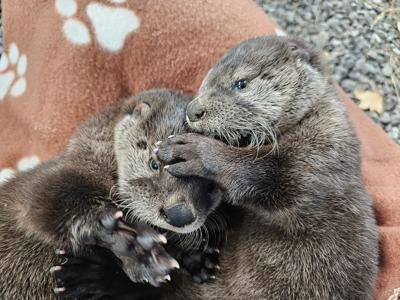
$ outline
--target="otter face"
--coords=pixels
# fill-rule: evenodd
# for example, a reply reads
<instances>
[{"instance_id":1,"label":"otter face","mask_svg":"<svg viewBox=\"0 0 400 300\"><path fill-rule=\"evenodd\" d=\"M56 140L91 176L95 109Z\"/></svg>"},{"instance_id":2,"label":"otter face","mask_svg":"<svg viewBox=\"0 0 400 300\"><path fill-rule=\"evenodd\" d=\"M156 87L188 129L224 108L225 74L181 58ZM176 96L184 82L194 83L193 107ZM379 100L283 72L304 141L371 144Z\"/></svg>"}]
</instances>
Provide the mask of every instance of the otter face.
<instances>
[{"instance_id":1,"label":"otter face","mask_svg":"<svg viewBox=\"0 0 400 300\"><path fill-rule=\"evenodd\" d=\"M242 43L228 51L214 67L209 71L200 88L197 97L187 106L187 121L190 127L196 131L220 138L233 145L260 145L266 142L274 143L278 133L286 130L301 120L314 104L318 94L326 80L321 73L321 66L317 55L304 47L301 43L293 41L280 37L259 37Z\"/></svg>"},{"instance_id":2,"label":"otter face","mask_svg":"<svg viewBox=\"0 0 400 300\"><path fill-rule=\"evenodd\" d=\"M155 143L172 135L186 132L185 123L185 109L191 98L171 91L148 91L127 101L125 112L118 123L115 130L115 150L118 168L118 190L120 201L120 206L126 210L127 216L131 221L140 220L161 228L180 233L188 233L199 229L204 223L207 217L216 207L220 202L222 194L211 181L200 179L183 179L175 178L163 169L153 152Z\"/></svg>"}]
</instances>

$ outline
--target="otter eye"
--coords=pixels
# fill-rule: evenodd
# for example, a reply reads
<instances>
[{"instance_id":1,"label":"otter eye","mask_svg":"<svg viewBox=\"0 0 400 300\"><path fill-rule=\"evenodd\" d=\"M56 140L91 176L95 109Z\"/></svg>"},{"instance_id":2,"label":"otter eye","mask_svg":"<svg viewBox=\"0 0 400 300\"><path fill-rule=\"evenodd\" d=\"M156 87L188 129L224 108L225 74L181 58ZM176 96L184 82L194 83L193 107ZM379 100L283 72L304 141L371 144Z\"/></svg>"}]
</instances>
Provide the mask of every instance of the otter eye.
<instances>
[{"instance_id":1,"label":"otter eye","mask_svg":"<svg viewBox=\"0 0 400 300\"><path fill-rule=\"evenodd\" d=\"M127 107L126 112L128 115L133 115L134 111L134 107L130 105L130 106Z\"/></svg>"},{"instance_id":2,"label":"otter eye","mask_svg":"<svg viewBox=\"0 0 400 300\"><path fill-rule=\"evenodd\" d=\"M153 171L157 171L159 170L159 166L157 162L153 159L151 159L150 162L150 167Z\"/></svg>"},{"instance_id":3,"label":"otter eye","mask_svg":"<svg viewBox=\"0 0 400 300\"><path fill-rule=\"evenodd\" d=\"M236 81L234 84L233 88L238 90L242 90L242 89L246 88L247 84L247 80L243 79Z\"/></svg>"}]
</instances>

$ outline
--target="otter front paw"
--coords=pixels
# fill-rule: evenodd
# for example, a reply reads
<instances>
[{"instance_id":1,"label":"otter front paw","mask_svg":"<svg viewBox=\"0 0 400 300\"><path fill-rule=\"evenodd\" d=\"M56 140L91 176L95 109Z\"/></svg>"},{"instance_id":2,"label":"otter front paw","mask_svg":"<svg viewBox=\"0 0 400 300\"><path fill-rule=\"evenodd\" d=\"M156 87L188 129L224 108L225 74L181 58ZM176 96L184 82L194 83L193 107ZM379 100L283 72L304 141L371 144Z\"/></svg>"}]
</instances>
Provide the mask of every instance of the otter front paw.
<instances>
[{"instance_id":1,"label":"otter front paw","mask_svg":"<svg viewBox=\"0 0 400 300\"><path fill-rule=\"evenodd\" d=\"M202 251L198 250L189 252L185 252L181 253L179 261L180 261L183 268L187 270L192 277L193 281L197 283L204 283L210 280L215 279L215 274L219 267L218 263L219 261L219 250L217 249L208 248Z\"/></svg>"},{"instance_id":2,"label":"otter front paw","mask_svg":"<svg viewBox=\"0 0 400 300\"><path fill-rule=\"evenodd\" d=\"M171 136L167 139L156 143L156 149L154 150L159 160L165 165L164 169L174 176L179 177L197 176L213 180L218 177L221 171L220 164L223 163L224 157L219 154L224 152L223 151L226 145L219 141L202 135L191 133L175 136Z\"/></svg>"},{"instance_id":3,"label":"otter front paw","mask_svg":"<svg viewBox=\"0 0 400 300\"><path fill-rule=\"evenodd\" d=\"M174 269L179 267L178 262L167 253L162 245L167 242L165 237L148 225L143 223L139 223L129 226L122 221L122 212L106 212L101 214L91 235L86 238L87 244L100 246L112 251L117 258L121 261L122 268L130 279L134 282L148 282L154 286L158 286L163 282L169 279L169 273Z\"/></svg>"}]
</instances>

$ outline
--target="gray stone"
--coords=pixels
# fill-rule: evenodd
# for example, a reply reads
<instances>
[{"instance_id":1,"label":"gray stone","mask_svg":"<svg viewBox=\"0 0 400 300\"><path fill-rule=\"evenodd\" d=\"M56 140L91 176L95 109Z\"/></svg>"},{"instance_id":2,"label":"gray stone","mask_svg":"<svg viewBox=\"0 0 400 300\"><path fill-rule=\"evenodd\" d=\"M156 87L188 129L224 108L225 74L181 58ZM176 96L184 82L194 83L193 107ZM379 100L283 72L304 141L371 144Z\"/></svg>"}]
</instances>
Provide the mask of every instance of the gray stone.
<instances>
[{"instance_id":1,"label":"gray stone","mask_svg":"<svg viewBox=\"0 0 400 300\"><path fill-rule=\"evenodd\" d=\"M385 123L385 125L390 123L391 121L390 115L386 112L384 112L380 118L380 120L384 125Z\"/></svg>"},{"instance_id":2,"label":"gray stone","mask_svg":"<svg viewBox=\"0 0 400 300\"><path fill-rule=\"evenodd\" d=\"M384 103L384 110L387 111L393 111L391 110L395 109L396 105L397 105L397 101L391 97L389 96L385 98Z\"/></svg>"},{"instance_id":3,"label":"gray stone","mask_svg":"<svg viewBox=\"0 0 400 300\"><path fill-rule=\"evenodd\" d=\"M398 127L394 127L390 130L389 134L394 140L398 140L400 136L400 131Z\"/></svg>"},{"instance_id":4,"label":"gray stone","mask_svg":"<svg viewBox=\"0 0 400 300\"><path fill-rule=\"evenodd\" d=\"M393 126L397 126L400 125L400 114L395 114L397 115L392 115L391 118L391 123Z\"/></svg>"},{"instance_id":5,"label":"gray stone","mask_svg":"<svg viewBox=\"0 0 400 300\"><path fill-rule=\"evenodd\" d=\"M391 77L392 73L392 69L391 66L389 66L388 64L384 66L382 70L382 73L387 77Z\"/></svg>"},{"instance_id":6,"label":"gray stone","mask_svg":"<svg viewBox=\"0 0 400 300\"><path fill-rule=\"evenodd\" d=\"M373 33L371 37L371 42L377 44L383 43L382 42L382 40L377 33Z\"/></svg>"},{"instance_id":7,"label":"gray stone","mask_svg":"<svg viewBox=\"0 0 400 300\"><path fill-rule=\"evenodd\" d=\"M345 79L343 80L342 80L340 84L342 88L348 92L353 92L355 90L357 83L350 79Z\"/></svg>"}]
</instances>

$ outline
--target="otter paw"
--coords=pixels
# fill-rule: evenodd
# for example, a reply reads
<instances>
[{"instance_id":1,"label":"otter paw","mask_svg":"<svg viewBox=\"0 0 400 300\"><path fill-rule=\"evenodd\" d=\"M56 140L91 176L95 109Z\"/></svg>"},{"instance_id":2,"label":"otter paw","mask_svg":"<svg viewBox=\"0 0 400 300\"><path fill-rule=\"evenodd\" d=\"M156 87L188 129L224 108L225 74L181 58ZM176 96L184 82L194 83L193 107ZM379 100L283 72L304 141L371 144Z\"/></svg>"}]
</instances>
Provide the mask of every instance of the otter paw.
<instances>
[{"instance_id":1,"label":"otter paw","mask_svg":"<svg viewBox=\"0 0 400 300\"><path fill-rule=\"evenodd\" d=\"M105 248L111 250L114 254L122 263L122 268L128 276L134 282L148 282L154 286L158 286L163 282L170 280L169 273L174 269L179 267L178 262L167 253L162 245L167 242L166 238L147 224L137 223L131 227L122 221L122 212L106 213L100 216L98 227L94 236L95 244Z\"/></svg>"},{"instance_id":2,"label":"otter paw","mask_svg":"<svg viewBox=\"0 0 400 300\"><path fill-rule=\"evenodd\" d=\"M187 270L192 277L193 281L197 283L204 283L210 280L215 279L215 273L220 269L218 264L219 260L219 249L214 249L208 248L203 251L198 250L187 253L183 253L180 260L183 268Z\"/></svg>"},{"instance_id":3,"label":"otter paw","mask_svg":"<svg viewBox=\"0 0 400 300\"><path fill-rule=\"evenodd\" d=\"M156 143L156 148L154 151L160 161L166 166L163 168L176 177L184 177L195 176L213 179L218 175L219 170L218 163L222 161L221 155L225 146L222 142L216 140L199 134L189 133L180 135L167 137L167 139Z\"/></svg>"},{"instance_id":4,"label":"otter paw","mask_svg":"<svg viewBox=\"0 0 400 300\"><path fill-rule=\"evenodd\" d=\"M160 293L160 290L151 286L132 282L130 280L121 268L118 260L110 250L94 246L92 255L88 256L76 257L61 251L55 252L59 257L59 265L51 268L51 272L54 276L56 280L57 286L53 291L58 297L63 298L94 299L130 299L138 294L147 296L145 299L152 299Z\"/></svg>"},{"instance_id":5,"label":"otter paw","mask_svg":"<svg viewBox=\"0 0 400 300\"><path fill-rule=\"evenodd\" d=\"M54 293L61 298L76 297L80 299L95 299L105 297L113 292L114 286L112 286L114 282L131 282L127 277L120 267L115 261L115 256L111 253L107 256L102 253L96 253L90 256L79 257L75 257L61 250L57 250L56 253L58 256L58 265L51 268L50 271L55 277L57 286L54 290Z\"/></svg>"}]
</instances>

